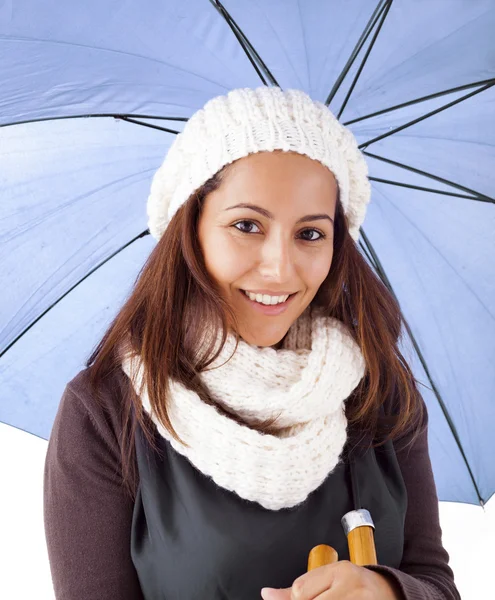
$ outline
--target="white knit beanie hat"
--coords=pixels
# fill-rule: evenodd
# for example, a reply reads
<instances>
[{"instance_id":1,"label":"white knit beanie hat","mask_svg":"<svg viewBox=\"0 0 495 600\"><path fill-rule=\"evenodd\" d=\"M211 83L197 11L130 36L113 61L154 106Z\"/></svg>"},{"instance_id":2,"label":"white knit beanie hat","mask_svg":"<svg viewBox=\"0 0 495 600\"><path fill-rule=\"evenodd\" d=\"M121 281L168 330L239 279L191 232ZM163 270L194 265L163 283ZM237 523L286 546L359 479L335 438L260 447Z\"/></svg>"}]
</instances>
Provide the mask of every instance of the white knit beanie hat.
<instances>
[{"instance_id":1,"label":"white knit beanie hat","mask_svg":"<svg viewBox=\"0 0 495 600\"><path fill-rule=\"evenodd\" d=\"M189 118L182 132L177 135L153 179L147 205L148 224L151 235L158 241L176 212L194 192L225 165L253 153L277 150L290 151L305 155L326 165L335 176L339 189L340 200L349 223L349 231L352 238L357 242L371 192L367 164L351 131L341 124L325 104L313 100L302 90L263 86L255 89L247 88L232 89L227 95L214 97Z\"/></svg>"}]
</instances>

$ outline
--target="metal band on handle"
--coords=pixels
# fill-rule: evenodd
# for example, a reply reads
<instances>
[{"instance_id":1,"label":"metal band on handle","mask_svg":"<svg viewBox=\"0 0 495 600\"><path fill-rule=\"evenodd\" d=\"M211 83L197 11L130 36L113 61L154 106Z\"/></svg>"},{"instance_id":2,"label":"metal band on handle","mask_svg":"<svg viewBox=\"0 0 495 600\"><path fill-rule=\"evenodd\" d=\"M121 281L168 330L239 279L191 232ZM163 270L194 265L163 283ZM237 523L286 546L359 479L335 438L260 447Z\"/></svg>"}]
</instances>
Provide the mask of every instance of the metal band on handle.
<instances>
[{"instance_id":1,"label":"metal band on handle","mask_svg":"<svg viewBox=\"0 0 495 600\"><path fill-rule=\"evenodd\" d=\"M341 521L346 537L348 536L351 531L358 527L365 526L369 526L375 528L373 521L370 514L368 510L364 509L357 509L359 510L354 510L347 513L342 517Z\"/></svg>"}]
</instances>

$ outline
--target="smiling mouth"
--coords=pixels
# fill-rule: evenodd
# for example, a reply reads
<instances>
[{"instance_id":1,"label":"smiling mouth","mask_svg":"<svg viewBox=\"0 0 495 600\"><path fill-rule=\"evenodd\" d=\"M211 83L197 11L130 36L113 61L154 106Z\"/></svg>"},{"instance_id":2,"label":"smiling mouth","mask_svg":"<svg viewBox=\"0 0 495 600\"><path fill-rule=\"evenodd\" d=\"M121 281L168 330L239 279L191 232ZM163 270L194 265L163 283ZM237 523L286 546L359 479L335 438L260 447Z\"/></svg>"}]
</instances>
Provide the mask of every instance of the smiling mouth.
<instances>
[{"instance_id":1,"label":"smiling mouth","mask_svg":"<svg viewBox=\"0 0 495 600\"><path fill-rule=\"evenodd\" d=\"M248 292L246 290L240 289L241 293L247 298L253 302L256 302L264 306L280 306L286 304L297 292L288 295L272 296L270 297L282 297L287 296L284 301L280 302L270 303L266 303L255 298L250 297ZM268 295L260 295L255 296L270 296ZM252 297L255 295L251 293Z\"/></svg>"}]
</instances>

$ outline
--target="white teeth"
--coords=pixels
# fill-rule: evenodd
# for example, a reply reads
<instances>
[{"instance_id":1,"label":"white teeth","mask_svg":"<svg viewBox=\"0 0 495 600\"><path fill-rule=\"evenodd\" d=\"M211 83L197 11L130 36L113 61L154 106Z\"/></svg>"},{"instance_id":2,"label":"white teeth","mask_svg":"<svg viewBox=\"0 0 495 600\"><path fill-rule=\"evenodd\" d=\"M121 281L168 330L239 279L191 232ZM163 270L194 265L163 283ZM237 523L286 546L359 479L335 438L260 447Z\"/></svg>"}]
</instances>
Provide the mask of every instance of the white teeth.
<instances>
[{"instance_id":1,"label":"white teeth","mask_svg":"<svg viewBox=\"0 0 495 600\"><path fill-rule=\"evenodd\" d=\"M279 296L271 296L264 294L265 295L260 294L256 294L246 291L243 292L253 301L259 302L265 305L273 305L285 302L288 299L289 295Z\"/></svg>"}]
</instances>

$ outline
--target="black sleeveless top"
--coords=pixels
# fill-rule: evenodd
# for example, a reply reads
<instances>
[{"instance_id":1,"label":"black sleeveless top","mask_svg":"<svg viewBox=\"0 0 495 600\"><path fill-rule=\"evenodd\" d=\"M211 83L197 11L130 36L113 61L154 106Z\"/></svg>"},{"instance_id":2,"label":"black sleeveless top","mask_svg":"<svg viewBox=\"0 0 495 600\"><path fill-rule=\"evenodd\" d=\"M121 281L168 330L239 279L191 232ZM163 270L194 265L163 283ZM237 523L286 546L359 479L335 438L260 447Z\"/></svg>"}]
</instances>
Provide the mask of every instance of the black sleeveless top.
<instances>
[{"instance_id":1,"label":"black sleeveless top","mask_svg":"<svg viewBox=\"0 0 495 600\"><path fill-rule=\"evenodd\" d=\"M140 480L134 507L131 536L131 554L145 600L252 600L259 598L262 587L289 588L295 579L306 572L309 551L316 545L327 544L336 549L339 560L350 560L347 539L340 520L350 510L364 508L369 511L375 525L374 536L378 563L398 569L402 558L404 539L404 525L407 506L407 492L392 441L358 454L344 451L339 463L319 488L310 494L305 502L291 509L269 510L218 486L172 448L169 442L158 434L157 441L162 457L151 450L139 426L135 436L137 462Z\"/></svg>"}]
</instances>

